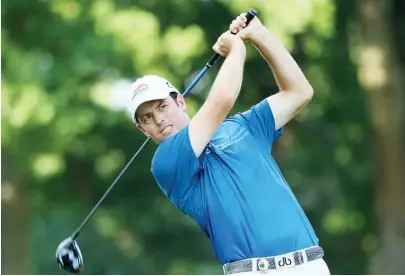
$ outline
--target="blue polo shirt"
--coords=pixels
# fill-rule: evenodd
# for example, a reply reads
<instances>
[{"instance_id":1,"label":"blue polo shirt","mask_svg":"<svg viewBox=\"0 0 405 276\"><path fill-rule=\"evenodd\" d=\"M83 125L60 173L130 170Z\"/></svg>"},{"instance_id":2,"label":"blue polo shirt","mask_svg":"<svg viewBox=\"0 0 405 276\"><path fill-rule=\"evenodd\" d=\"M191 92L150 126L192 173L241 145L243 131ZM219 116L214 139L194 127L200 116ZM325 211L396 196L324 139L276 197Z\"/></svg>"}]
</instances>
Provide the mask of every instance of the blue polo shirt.
<instances>
[{"instance_id":1,"label":"blue polo shirt","mask_svg":"<svg viewBox=\"0 0 405 276\"><path fill-rule=\"evenodd\" d=\"M282 134L282 129L276 131L273 115L267 99L245 111L225 119L199 158L196 157L191 146L188 125L183 129L160 144L153 158L151 171L164 194L183 212L192 218L200 227L210 240L217 258L223 264L237 260L278 255L298 250L318 244L318 240L310 223L282 174L271 153L272 145Z\"/></svg>"}]
</instances>

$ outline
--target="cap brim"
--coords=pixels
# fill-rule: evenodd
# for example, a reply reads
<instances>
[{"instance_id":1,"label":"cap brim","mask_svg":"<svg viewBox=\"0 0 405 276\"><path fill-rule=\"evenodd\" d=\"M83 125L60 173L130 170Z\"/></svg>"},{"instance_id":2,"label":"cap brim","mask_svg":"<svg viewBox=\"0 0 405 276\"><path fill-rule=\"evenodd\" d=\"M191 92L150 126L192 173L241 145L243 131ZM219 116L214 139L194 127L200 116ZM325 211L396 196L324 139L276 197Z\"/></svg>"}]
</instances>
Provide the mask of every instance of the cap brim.
<instances>
[{"instance_id":1,"label":"cap brim","mask_svg":"<svg viewBox=\"0 0 405 276\"><path fill-rule=\"evenodd\" d=\"M132 118L133 121L136 122L136 112L140 105L144 104L143 103L155 100L161 100L166 98L169 97L170 93L171 92L167 93L144 93L136 97L136 100L131 100L131 103L129 104L129 108Z\"/></svg>"}]
</instances>

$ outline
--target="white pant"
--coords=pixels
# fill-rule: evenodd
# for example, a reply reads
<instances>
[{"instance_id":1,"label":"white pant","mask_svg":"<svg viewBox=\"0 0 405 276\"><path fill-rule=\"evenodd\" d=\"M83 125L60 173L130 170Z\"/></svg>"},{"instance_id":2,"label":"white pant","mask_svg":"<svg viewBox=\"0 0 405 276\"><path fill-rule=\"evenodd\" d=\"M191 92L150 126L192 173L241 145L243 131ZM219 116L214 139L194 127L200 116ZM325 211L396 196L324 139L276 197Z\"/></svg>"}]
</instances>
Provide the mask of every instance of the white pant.
<instances>
[{"instance_id":1,"label":"white pant","mask_svg":"<svg viewBox=\"0 0 405 276\"><path fill-rule=\"evenodd\" d=\"M259 271L255 271L238 273L231 274L230 276L235 275L235 276L250 275L258 276L263 275L292 275L290 274L297 275L331 275L327 265L324 260L321 258L319 259L296 266L283 269L269 269L265 274Z\"/></svg>"}]
</instances>

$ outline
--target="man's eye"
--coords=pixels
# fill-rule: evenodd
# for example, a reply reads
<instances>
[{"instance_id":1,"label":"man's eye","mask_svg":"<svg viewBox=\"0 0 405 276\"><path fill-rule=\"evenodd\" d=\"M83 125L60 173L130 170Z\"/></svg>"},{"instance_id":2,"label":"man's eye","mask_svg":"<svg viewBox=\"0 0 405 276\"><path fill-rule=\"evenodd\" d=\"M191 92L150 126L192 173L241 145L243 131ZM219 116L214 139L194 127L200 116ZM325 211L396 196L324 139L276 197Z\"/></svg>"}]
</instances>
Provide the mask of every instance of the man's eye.
<instances>
[{"instance_id":1,"label":"man's eye","mask_svg":"<svg viewBox=\"0 0 405 276\"><path fill-rule=\"evenodd\" d=\"M160 110L164 109L167 105L161 105L160 108Z\"/></svg>"},{"instance_id":2,"label":"man's eye","mask_svg":"<svg viewBox=\"0 0 405 276\"><path fill-rule=\"evenodd\" d=\"M152 116L150 115L146 115L144 118L144 122L148 121Z\"/></svg>"}]
</instances>

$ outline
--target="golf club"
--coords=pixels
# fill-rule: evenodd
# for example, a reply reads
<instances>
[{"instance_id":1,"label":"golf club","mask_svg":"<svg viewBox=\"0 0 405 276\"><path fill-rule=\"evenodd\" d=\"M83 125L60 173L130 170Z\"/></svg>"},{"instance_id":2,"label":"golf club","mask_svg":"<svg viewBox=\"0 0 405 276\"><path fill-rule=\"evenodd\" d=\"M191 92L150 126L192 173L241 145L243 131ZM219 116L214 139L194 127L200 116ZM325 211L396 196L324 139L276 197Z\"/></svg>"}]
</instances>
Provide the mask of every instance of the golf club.
<instances>
[{"instance_id":1,"label":"golf club","mask_svg":"<svg viewBox=\"0 0 405 276\"><path fill-rule=\"evenodd\" d=\"M123 169L103 195L80 225L70 237L61 242L56 251L56 259L60 267L71 273L78 273L84 270L83 258L79 247L76 241L76 239L84 227L93 215L97 209L117 183L120 178L150 140L149 136ZM183 94L184 98L189 93L209 69L213 66L220 56L221 54L215 53L209 60L202 70L188 87ZM250 9L246 15L247 19L246 26L258 14L254 9Z\"/></svg>"}]
</instances>

